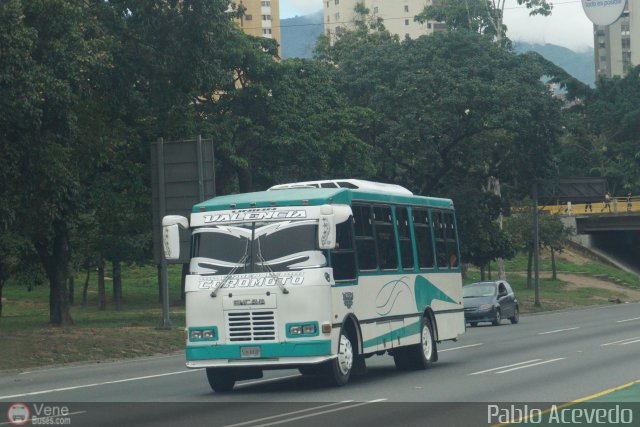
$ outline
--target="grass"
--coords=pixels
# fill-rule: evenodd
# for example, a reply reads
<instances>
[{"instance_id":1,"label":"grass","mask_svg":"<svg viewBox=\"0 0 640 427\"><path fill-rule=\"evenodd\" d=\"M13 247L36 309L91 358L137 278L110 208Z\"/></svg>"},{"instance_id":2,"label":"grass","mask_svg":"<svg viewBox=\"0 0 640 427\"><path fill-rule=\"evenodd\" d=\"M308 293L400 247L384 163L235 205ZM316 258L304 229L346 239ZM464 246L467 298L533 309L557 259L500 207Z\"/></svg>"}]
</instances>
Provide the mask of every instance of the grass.
<instances>
[{"instance_id":1,"label":"grass","mask_svg":"<svg viewBox=\"0 0 640 427\"><path fill-rule=\"evenodd\" d=\"M92 274L86 307L80 305L84 275L80 273L76 278L76 303L70 310L76 325L68 327L56 327L49 325L48 300L48 286L42 286L29 290L17 283L7 283L3 293L4 311L0 321L0 370L19 369L76 362L97 361L144 356L179 351L184 348L183 331L185 320L184 306L180 298L180 266L172 266L169 271L170 293L170 317L174 327L160 330L161 311L158 295L156 270L154 266L123 266L123 309L117 312L112 302L104 312L98 309L96 274ZM534 290L526 288L526 256L520 255L506 262L508 278L520 301L522 312L543 311L598 304L609 304L608 299L622 294L602 289L569 287L566 282L544 278L540 279L541 308L534 308ZM580 265L557 259L558 271L583 274L606 279L629 288L640 289L640 278L595 261ZM541 256L541 271L551 271L549 254ZM470 270L464 283L480 280L478 270ZM112 294L111 280L106 283L109 302ZM498 269L493 265L494 276Z\"/></svg>"},{"instance_id":2,"label":"grass","mask_svg":"<svg viewBox=\"0 0 640 427\"><path fill-rule=\"evenodd\" d=\"M505 260L505 265L508 281L512 286L520 302L521 313L548 311L584 306L603 304L610 304L609 299L616 298L625 299L624 293L604 289L584 287L570 289L567 283L561 280L553 280L541 277L539 281L540 285L540 299L541 307L534 307L535 295L534 289L527 288L527 256L519 253L513 260ZM560 258L556 255L556 268L559 273L579 274L609 281L624 287L632 289L640 289L640 277L597 261L590 261L584 264L575 264ZM540 273L552 271L550 253L541 253L540 262ZM476 270L470 270L467 278L463 279L465 284L480 281L480 273ZM497 276L498 266L494 262L490 268L495 279Z\"/></svg>"},{"instance_id":3,"label":"grass","mask_svg":"<svg viewBox=\"0 0 640 427\"><path fill-rule=\"evenodd\" d=\"M597 277L612 281L630 288L640 289L640 277L636 275L596 261L591 261L585 264L575 264L559 258L556 253L556 267L558 272L563 272L577 274L584 274L590 276ZM527 256L520 254L513 259L505 261L505 267L506 271L515 272L526 272L527 266ZM551 263L551 259L549 253L543 253L540 259L540 271L545 271L549 272L552 270ZM494 262L491 267L494 272L498 270Z\"/></svg>"},{"instance_id":4,"label":"grass","mask_svg":"<svg viewBox=\"0 0 640 427\"><path fill-rule=\"evenodd\" d=\"M588 288L568 289L568 285L565 281L540 278L540 299L541 307L534 307L535 300L534 289L528 289L526 276L518 274L508 274L508 282L512 287L519 301L520 308L522 313L526 313L557 310L583 306L603 304L610 304L609 298L619 298L624 299L624 295L620 293L598 288ZM470 283L481 280L479 272L470 272L469 277L465 279L465 283Z\"/></svg>"},{"instance_id":5,"label":"grass","mask_svg":"<svg viewBox=\"0 0 640 427\"><path fill-rule=\"evenodd\" d=\"M75 278L76 288L75 303L70 311L76 325L67 327L57 327L49 325L48 286L40 286L29 290L20 284L8 282L3 291L3 315L0 319L0 370L19 369L56 364L84 361L100 361L110 359L145 356L182 350L185 346L182 334L185 322L185 310L180 298L180 267L171 267L169 272L170 294L170 309L169 314L173 327L169 329L158 329L162 318L161 306L159 302L156 270L154 266L140 267L130 266L123 268L123 309L117 312L111 300L112 291L110 279L106 281L108 305L106 310L98 310L97 279L95 273L91 276L86 307L81 306L84 275L79 275Z\"/></svg>"}]
</instances>

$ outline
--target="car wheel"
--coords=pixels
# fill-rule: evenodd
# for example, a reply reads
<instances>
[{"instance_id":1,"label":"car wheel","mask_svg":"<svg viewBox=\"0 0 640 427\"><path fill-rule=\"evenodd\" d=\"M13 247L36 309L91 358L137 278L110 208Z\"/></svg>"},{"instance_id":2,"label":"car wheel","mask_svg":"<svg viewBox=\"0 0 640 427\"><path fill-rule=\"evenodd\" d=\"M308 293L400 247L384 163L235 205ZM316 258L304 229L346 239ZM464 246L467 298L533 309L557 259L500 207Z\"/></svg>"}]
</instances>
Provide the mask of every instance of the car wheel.
<instances>
[{"instance_id":1,"label":"car wheel","mask_svg":"<svg viewBox=\"0 0 640 427\"><path fill-rule=\"evenodd\" d=\"M470 326L472 327L476 327L478 324L478 322L470 322Z\"/></svg>"},{"instance_id":2,"label":"car wheel","mask_svg":"<svg viewBox=\"0 0 640 427\"><path fill-rule=\"evenodd\" d=\"M336 358L330 361L325 365L327 372L327 377L331 385L338 386L342 386L346 384L350 377L354 361L354 356L353 345L351 341L342 329L339 340L338 354Z\"/></svg>"},{"instance_id":3,"label":"car wheel","mask_svg":"<svg viewBox=\"0 0 640 427\"><path fill-rule=\"evenodd\" d=\"M494 319L492 323L494 326L498 326L500 325L502 320L501 317L501 313L499 309L496 312L495 318Z\"/></svg>"},{"instance_id":4,"label":"car wheel","mask_svg":"<svg viewBox=\"0 0 640 427\"><path fill-rule=\"evenodd\" d=\"M519 321L519 309L516 305L513 317L510 318L511 323L513 324L517 324Z\"/></svg>"},{"instance_id":5,"label":"car wheel","mask_svg":"<svg viewBox=\"0 0 640 427\"><path fill-rule=\"evenodd\" d=\"M223 368L207 368L206 373L209 384L213 391L220 393L221 392L228 392L232 390L235 384L236 380L235 376L232 370Z\"/></svg>"}]
</instances>

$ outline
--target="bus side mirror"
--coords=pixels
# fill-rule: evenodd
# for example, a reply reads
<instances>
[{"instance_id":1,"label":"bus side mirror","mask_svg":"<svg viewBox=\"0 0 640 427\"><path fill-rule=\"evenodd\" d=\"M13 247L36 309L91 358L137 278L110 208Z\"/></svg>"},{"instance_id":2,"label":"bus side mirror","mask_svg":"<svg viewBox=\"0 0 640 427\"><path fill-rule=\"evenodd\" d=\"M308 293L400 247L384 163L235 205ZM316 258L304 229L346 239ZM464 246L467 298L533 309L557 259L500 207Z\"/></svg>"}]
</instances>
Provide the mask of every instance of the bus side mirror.
<instances>
[{"instance_id":1,"label":"bus side mirror","mask_svg":"<svg viewBox=\"0 0 640 427\"><path fill-rule=\"evenodd\" d=\"M334 249L336 245L336 225L333 207L329 205L322 205L320 212L318 234L318 244L320 249Z\"/></svg>"},{"instance_id":2,"label":"bus side mirror","mask_svg":"<svg viewBox=\"0 0 640 427\"><path fill-rule=\"evenodd\" d=\"M180 227L187 229L189 228L189 226L187 218L180 216L171 215L169 216L165 216L162 221L163 231L163 246L165 258L167 260L178 260L180 257Z\"/></svg>"}]
</instances>

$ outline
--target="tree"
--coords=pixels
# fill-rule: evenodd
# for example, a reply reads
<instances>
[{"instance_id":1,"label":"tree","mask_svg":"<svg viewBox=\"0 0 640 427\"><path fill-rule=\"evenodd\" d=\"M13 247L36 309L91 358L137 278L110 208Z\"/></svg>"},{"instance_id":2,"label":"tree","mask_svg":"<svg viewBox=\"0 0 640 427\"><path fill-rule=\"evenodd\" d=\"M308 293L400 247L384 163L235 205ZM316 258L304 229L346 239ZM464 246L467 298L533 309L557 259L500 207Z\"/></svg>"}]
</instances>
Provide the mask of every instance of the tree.
<instances>
[{"instance_id":1,"label":"tree","mask_svg":"<svg viewBox=\"0 0 640 427\"><path fill-rule=\"evenodd\" d=\"M601 76L597 81L596 88L590 96L586 98L584 110L589 128L592 134L588 140L593 141L592 150L593 154L601 159L600 170L601 176L606 177L614 193L619 189L623 192L630 191L636 192L640 190L640 151L639 147L640 137L640 66L635 66L624 78L616 77L610 79Z\"/></svg>"},{"instance_id":2,"label":"tree","mask_svg":"<svg viewBox=\"0 0 640 427\"><path fill-rule=\"evenodd\" d=\"M3 155L11 158L9 185L17 213L13 228L18 229L31 241L44 267L50 285L50 321L55 324L69 324L73 322L70 314L67 289L68 267L71 253L70 233L82 203L79 197L79 171L83 166L78 161L78 151L82 144L82 132L78 124L78 115L92 95L91 77L109 66L109 56L105 50L107 41L103 35L95 31L95 23L92 18L94 8L102 7L102 2L78 2L63 0L26 2L14 0L2 4L2 38L8 39L8 51L17 53L11 62L2 61L4 74L15 74L14 67L26 65L21 76L25 82L2 88L3 98L21 99L9 119L2 137Z\"/></svg>"},{"instance_id":3,"label":"tree","mask_svg":"<svg viewBox=\"0 0 640 427\"><path fill-rule=\"evenodd\" d=\"M534 248L532 212L530 208L523 208L519 213L506 219L505 224L505 229L518 249L526 253L528 258L527 267L527 288L532 288L532 264ZM563 244L574 232L573 228L565 226L558 216L550 215L539 216L539 237L540 247L546 247L555 252L561 250ZM552 261L553 276L556 277L555 266L555 257Z\"/></svg>"},{"instance_id":4,"label":"tree","mask_svg":"<svg viewBox=\"0 0 640 427\"><path fill-rule=\"evenodd\" d=\"M373 174L374 168L369 156L370 150L358 137L359 129L366 126L370 113L367 109L349 106L336 88L333 67L327 64L306 60L290 60L278 63L258 49L263 40L253 40L254 48L241 51L246 58L238 62L244 65L236 70L240 84L229 85L212 106L209 116L216 140L222 142L217 147L217 154L226 164L226 176L237 177L237 188L242 192L250 191L277 183L347 174L353 174L365 177ZM234 189L231 181L228 188Z\"/></svg>"},{"instance_id":5,"label":"tree","mask_svg":"<svg viewBox=\"0 0 640 427\"><path fill-rule=\"evenodd\" d=\"M514 196L527 195L534 179L541 179L552 171L552 149L560 133L560 104L540 79L547 69L537 55L517 55L498 46L486 37L466 31L439 33L401 42L393 38L373 37L366 31L358 30L344 34L322 55L335 61L341 89L353 104L373 110L372 122L363 135L364 141L372 147L377 169L376 179L400 183L420 194L440 195L465 194L465 190L483 192L491 176L510 184ZM474 249L474 259L494 259L496 248L509 254L508 245L495 232L475 240L484 243ZM463 217L479 214L473 208L459 211L460 222L475 223ZM480 214L491 216L488 209ZM480 247L487 251L481 256Z\"/></svg>"},{"instance_id":6,"label":"tree","mask_svg":"<svg viewBox=\"0 0 640 427\"><path fill-rule=\"evenodd\" d=\"M420 193L433 193L441 190L448 176L474 176L485 186L489 175L527 184L532 176L543 174L549 162L550 150L560 130L558 117L560 106L540 80L542 69L531 56L513 54L472 33L453 32L397 42L390 39L387 43L368 45L365 41L338 65L342 90L355 105L369 108L376 113L365 139L376 151L379 178L391 181L401 180ZM341 50L340 39L333 48Z\"/></svg>"},{"instance_id":7,"label":"tree","mask_svg":"<svg viewBox=\"0 0 640 427\"><path fill-rule=\"evenodd\" d=\"M415 19L419 22L430 20L445 22L450 29L462 29L488 36L495 40L498 45L510 46L510 42L506 37L507 29L503 21L506 0L445 0L427 6ZM545 0L517 0L518 5L523 5L530 10L530 16L538 15L547 16L551 14L553 5Z\"/></svg>"},{"instance_id":8,"label":"tree","mask_svg":"<svg viewBox=\"0 0 640 427\"><path fill-rule=\"evenodd\" d=\"M453 185L454 193L450 194L459 213L458 218L458 223L461 257L465 261L480 267L481 279L485 281L485 271L490 262L500 258L512 258L515 254L514 246L509 235L499 228L496 221L502 208L500 204L500 199L491 193L461 185Z\"/></svg>"}]
</instances>

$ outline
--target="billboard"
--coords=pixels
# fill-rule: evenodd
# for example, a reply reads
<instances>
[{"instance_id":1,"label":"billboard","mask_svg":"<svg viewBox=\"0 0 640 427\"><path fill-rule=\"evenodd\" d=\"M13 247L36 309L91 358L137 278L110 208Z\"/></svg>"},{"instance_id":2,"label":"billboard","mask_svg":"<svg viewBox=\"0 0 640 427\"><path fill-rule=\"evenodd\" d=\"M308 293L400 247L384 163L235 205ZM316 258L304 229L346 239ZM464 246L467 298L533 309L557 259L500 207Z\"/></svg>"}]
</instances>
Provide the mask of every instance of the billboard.
<instances>
[{"instance_id":1,"label":"billboard","mask_svg":"<svg viewBox=\"0 0 640 427\"><path fill-rule=\"evenodd\" d=\"M588 18L595 24L601 26L606 26L615 22L621 15L624 9L627 0L582 0L582 6Z\"/></svg>"},{"instance_id":2,"label":"billboard","mask_svg":"<svg viewBox=\"0 0 640 427\"><path fill-rule=\"evenodd\" d=\"M193 205L215 196L215 160L213 140L198 138L194 140L170 141L159 140L151 144L151 152L153 227L154 259L157 265L162 262L162 218L166 215L180 215L189 218ZM172 263L187 263L190 255L188 233L181 233L181 259Z\"/></svg>"}]
</instances>

